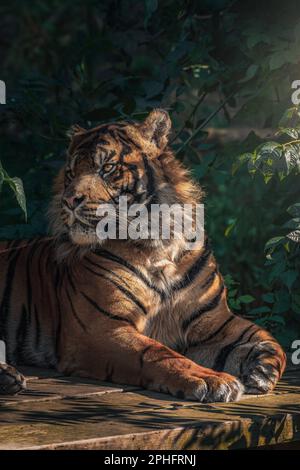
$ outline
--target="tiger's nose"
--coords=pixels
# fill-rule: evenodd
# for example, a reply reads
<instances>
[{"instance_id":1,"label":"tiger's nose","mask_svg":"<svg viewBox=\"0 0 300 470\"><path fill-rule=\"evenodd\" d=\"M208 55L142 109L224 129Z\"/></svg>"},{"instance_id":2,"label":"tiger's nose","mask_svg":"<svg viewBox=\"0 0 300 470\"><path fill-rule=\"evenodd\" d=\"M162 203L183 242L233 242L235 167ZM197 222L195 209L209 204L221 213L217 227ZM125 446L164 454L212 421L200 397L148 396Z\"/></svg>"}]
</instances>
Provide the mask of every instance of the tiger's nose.
<instances>
[{"instance_id":1,"label":"tiger's nose","mask_svg":"<svg viewBox=\"0 0 300 470\"><path fill-rule=\"evenodd\" d=\"M63 202L69 209L73 210L75 209L83 203L86 198L82 195L81 194L78 194L70 196L66 197L63 197Z\"/></svg>"}]
</instances>

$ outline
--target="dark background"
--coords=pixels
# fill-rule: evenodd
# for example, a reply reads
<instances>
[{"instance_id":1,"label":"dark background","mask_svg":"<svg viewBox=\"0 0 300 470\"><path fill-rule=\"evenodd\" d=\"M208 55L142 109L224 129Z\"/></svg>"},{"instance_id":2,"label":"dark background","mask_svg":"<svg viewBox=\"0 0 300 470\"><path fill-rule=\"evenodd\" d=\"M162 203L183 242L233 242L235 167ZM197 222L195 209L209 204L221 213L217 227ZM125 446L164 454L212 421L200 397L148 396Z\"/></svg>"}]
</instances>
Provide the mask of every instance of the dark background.
<instances>
[{"instance_id":1,"label":"dark background","mask_svg":"<svg viewBox=\"0 0 300 470\"><path fill-rule=\"evenodd\" d=\"M1 1L0 12L0 30L1 80L5 81L7 89L7 105L0 105L1 164L0 171L0 239L37 236L47 233L46 209L50 196L53 177L64 160L67 143L66 132L74 122L89 127L116 119L143 119L152 107L163 107L169 111L173 122L172 145L179 158L187 164L206 192L206 226L228 287L230 303L233 309L270 329L288 349L300 332L300 311L299 240L297 233L300 217L298 130L300 125L298 110L291 102L291 82L300 78L300 9L297 1L247 1L208 0L202 1L146 0L142 1L112 0L79 2L75 0L23 1ZM18 203L25 208L25 202L20 181L11 177L22 178L27 204L27 220ZM296 230L293 240L286 235Z\"/></svg>"}]
</instances>

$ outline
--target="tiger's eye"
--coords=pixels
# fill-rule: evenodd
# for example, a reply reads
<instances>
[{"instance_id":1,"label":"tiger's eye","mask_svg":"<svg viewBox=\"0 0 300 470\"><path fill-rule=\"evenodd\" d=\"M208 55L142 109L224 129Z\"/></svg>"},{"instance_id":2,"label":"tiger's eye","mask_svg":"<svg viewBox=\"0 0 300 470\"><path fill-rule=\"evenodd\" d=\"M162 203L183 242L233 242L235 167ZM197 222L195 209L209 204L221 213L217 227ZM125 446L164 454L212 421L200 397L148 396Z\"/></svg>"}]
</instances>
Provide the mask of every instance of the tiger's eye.
<instances>
[{"instance_id":1,"label":"tiger's eye","mask_svg":"<svg viewBox=\"0 0 300 470\"><path fill-rule=\"evenodd\" d=\"M104 166L103 164L102 171L104 173L108 173L112 171L112 169L116 166L113 164L105 164Z\"/></svg>"},{"instance_id":2,"label":"tiger's eye","mask_svg":"<svg viewBox=\"0 0 300 470\"><path fill-rule=\"evenodd\" d=\"M112 163L107 163L102 166L99 172L100 176L102 176L104 178L112 173L116 168L116 164Z\"/></svg>"}]
</instances>

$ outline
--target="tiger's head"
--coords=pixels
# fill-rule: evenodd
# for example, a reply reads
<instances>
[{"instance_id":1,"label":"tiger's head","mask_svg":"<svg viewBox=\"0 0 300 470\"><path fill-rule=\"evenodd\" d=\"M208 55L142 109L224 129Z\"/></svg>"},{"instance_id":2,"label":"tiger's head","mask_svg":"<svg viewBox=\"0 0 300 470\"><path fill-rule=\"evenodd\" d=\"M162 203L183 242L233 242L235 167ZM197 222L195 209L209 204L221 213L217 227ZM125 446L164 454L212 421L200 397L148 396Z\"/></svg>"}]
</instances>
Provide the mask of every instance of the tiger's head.
<instances>
[{"instance_id":1,"label":"tiger's head","mask_svg":"<svg viewBox=\"0 0 300 470\"><path fill-rule=\"evenodd\" d=\"M155 108L142 123L119 122L101 125L87 131L77 126L73 128L65 165L58 175L54 187L54 196L50 212L52 230L57 239L68 239L74 246L94 246L100 243L96 233L96 226L100 219L96 213L100 205L111 203L117 205L120 196L127 196L128 205L135 204L165 203L170 204L178 202L183 203L198 200L199 190L192 182L187 172L175 158L167 146L171 125L170 117L166 111Z\"/></svg>"}]
</instances>

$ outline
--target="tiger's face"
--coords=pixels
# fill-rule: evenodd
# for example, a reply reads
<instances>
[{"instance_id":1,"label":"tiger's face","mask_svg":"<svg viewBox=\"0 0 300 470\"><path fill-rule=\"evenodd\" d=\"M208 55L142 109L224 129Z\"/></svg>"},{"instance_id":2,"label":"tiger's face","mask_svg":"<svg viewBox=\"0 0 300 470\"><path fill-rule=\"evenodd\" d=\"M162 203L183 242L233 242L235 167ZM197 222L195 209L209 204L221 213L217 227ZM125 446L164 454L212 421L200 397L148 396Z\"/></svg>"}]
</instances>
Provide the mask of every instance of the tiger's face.
<instances>
[{"instance_id":1,"label":"tiger's face","mask_svg":"<svg viewBox=\"0 0 300 470\"><path fill-rule=\"evenodd\" d=\"M100 219L96 211L102 204L114 204L116 208L120 196L126 196L128 205L140 203L146 204L152 201L156 197L155 172L153 161L162 153L166 146L171 124L168 113L162 110L153 110L142 124L134 124L122 122L103 125L87 131L80 128L75 128L68 151L67 162L57 179L55 187L55 197L52 209L52 224L56 235L66 235L73 244L80 245L99 244L96 232L96 227Z\"/></svg>"}]
</instances>

